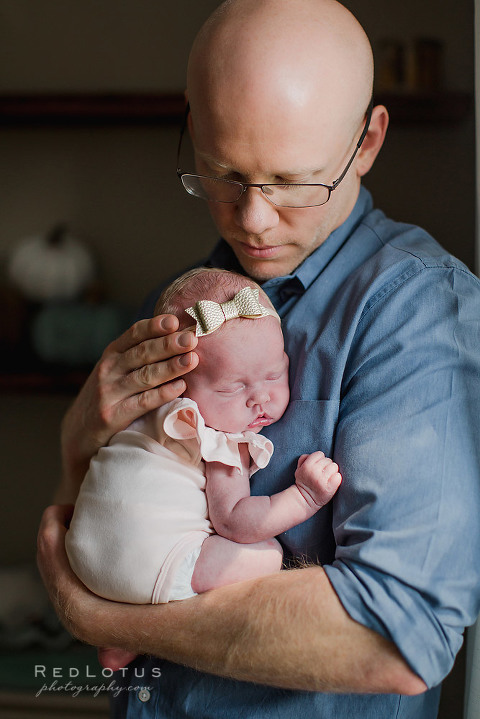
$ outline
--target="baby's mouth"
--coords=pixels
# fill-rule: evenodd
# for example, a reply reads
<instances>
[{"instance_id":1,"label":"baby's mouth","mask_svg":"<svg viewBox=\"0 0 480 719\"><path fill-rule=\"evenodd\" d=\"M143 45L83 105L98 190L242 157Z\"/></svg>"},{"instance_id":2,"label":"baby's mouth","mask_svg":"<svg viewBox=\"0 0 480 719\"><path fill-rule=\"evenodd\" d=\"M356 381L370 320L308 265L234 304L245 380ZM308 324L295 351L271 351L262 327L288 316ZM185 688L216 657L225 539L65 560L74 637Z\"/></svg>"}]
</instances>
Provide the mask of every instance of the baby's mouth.
<instances>
[{"instance_id":1,"label":"baby's mouth","mask_svg":"<svg viewBox=\"0 0 480 719\"><path fill-rule=\"evenodd\" d=\"M255 418L249 425L249 428L253 428L267 426L273 422L273 419L269 416L267 414L263 413Z\"/></svg>"}]
</instances>

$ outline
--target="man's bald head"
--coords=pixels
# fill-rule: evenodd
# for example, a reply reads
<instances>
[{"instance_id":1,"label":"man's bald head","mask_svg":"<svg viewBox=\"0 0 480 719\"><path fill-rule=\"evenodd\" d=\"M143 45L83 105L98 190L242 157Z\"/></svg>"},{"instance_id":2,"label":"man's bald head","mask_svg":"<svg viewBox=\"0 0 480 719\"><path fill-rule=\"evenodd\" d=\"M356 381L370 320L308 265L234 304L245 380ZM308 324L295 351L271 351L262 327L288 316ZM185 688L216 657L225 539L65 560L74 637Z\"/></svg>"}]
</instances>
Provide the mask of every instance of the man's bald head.
<instances>
[{"instance_id":1,"label":"man's bald head","mask_svg":"<svg viewBox=\"0 0 480 719\"><path fill-rule=\"evenodd\" d=\"M346 8L334 0L226 0L200 30L191 53L188 70L187 89L191 110L189 125L195 152L195 167L200 176L246 183L237 201L209 200L209 210L222 238L230 245L246 273L259 281L288 274L301 264L350 214L358 197L361 179L369 170L382 144L388 122L387 110L379 105L373 109L369 126L360 150L352 156L364 128L373 85L373 62L370 44L361 26ZM275 203L265 188L270 184L291 189L295 186L333 185L341 175L342 180L325 204L292 208Z\"/></svg>"},{"instance_id":2,"label":"man's bald head","mask_svg":"<svg viewBox=\"0 0 480 719\"><path fill-rule=\"evenodd\" d=\"M195 124L210 121L221 116L228 123L236 113L252 114L252 121L268 123L274 116L280 123L289 121L300 113L315 112L322 132L340 123L355 132L364 114L372 93L373 75L373 60L369 42L360 24L346 8L334 0L226 0L210 17L200 31L193 46L188 69L187 89Z\"/></svg>"}]
</instances>

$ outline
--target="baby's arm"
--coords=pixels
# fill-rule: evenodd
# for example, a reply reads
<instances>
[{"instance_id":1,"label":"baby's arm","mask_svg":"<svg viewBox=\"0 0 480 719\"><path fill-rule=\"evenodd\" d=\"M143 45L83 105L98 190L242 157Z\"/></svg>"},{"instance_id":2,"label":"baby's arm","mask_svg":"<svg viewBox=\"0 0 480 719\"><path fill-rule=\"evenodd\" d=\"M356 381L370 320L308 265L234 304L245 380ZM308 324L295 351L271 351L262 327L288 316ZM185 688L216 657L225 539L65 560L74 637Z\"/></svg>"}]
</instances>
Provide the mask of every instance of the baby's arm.
<instances>
[{"instance_id":1,"label":"baby's arm","mask_svg":"<svg viewBox=\"0 0 480 719\"><path fill-rule=\"evenodd\" d=\"M242 472L217 462L207 463L206 470L207 481L206 489L210 519L217 533L231 540L242 543L258 542L275 536L308 519L333 497L341 481L338 466L321 452L301 456L295 473L296 483L281 492L271 496L250 496L250 485L248 467L250 459L246 445L240 445L243 468Z\"/></svg>"}]
</instances>

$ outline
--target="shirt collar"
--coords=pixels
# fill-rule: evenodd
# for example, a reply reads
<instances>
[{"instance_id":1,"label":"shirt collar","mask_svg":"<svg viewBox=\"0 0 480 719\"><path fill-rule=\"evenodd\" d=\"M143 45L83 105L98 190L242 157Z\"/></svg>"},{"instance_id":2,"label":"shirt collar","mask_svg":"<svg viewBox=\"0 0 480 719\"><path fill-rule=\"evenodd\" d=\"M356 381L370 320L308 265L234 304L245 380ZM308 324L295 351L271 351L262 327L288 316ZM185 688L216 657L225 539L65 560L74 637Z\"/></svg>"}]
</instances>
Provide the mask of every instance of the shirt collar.
<instances>
[{"instance_id":1,"label":"shirt collar","mask_svg":"<svg viewBox=\"0 0 480 719\"><path fill-rule=\"evenodd\" d=\"M328 238L289 275L273 278L263 283L262 287L281 315L283 306L296 296L304 293L334 257L351 235L363 218L373 207L373 202L370 193L362 186L355 205L347 220L330 234ZM216 246L207 260L207 266L223 268L244 274L243 270L230 246L222 238Z\"/></svg>"},{"instance_id":2,"label":"shirt collar","mask_svg":"<svg viewBox=\"0 0 480 719\"><path fill-rule=\"evenodd\" d=\"M297 276L305 291L319 275L319 274L330 262L348 239L366 214L372 209L373 203L371 195L365 188L361 187L360 192L353 210L345 221L329 235L327 239L308 257L304 261L294 272L292 276Z\"/></svg>"}]
</instances>

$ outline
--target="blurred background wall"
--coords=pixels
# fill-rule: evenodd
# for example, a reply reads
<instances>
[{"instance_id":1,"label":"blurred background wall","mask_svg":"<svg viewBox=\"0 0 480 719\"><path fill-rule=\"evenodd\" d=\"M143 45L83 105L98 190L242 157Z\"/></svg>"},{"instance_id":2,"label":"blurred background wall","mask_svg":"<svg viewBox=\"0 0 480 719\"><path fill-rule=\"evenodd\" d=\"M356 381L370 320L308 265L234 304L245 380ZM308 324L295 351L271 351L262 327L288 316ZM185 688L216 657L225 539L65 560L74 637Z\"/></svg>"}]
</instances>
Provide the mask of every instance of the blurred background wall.
<instances>
[{"instance_id":1,"label":"blurred background wall","mask_svg":"<svg viewBox=\"0 0 480 719\"><path fill-rule=\"evenodd\" d=\"M135 308L157 283L207 253L217 236L203 203L185 195L174 174L179 121L155 125L0 126L0 270L4 274L7 258L16 242L26 236L44 233L61 220L88 244L97 262L106 296ZM441 68L439 89L473 94L473 0L405 0L401 3L386 3L381 0L349 0L345 3L358 17L371 37L381 70L383 87L405 98L408 120L392 121L385 145L366 182L378 205L395 218L422 225L472 268L474 261L475 185L474 106L444 121L440 114L425 121L416 117L410 84L412 48L421 40L436 40ZM5 93L108 92L179 92L183 90L188 49L199 26L219 2L215 0L163 2L153 0L0 0L0 96ZM2 390L0 397L3 494L0 551L0 565L33 558L36 528L41 510L48 502L59 473L57 442L60 419L73 396Z\"/></svg>"},{"instance_id":2,"label":"blurred background wall","mask_svg":"<svg viewBox=\"0 0 480 719\"><path fill-rule=\"evenodd\" d=\"M204 204L186 196L175 177L175 158L180 120L158 123L2 123L0 119L0 286L5 283L7 261L19 239L44 234L60 221L87 244L96 262L105 299L135 308L159 282L205 255L217 239ZM384 147L365 183L378 205L394 218L422 225L452 252L473 268L475 253L475 124L473 107L474 67L474 0L405 0L401 3L387 3L383 0L344 0L364 26L373 43L377 65L377 97L391 109L391 124ZM183 92L188 51L197 30L219 0L176 0L173 4L152 0L0 0L0 99L8 94L57 93L179 93ZM38 384L14 386L7 376L0 387L0 468L3 495L0 512L0 567L34 562L36 533L41 511L50 501L60 473L58 438L61 419L74 393L42 390ZM462 659L446 687L443 717L461 716ZM3 305L0 326L9 320L9 308ZM449 697L456 703L453 711L446 702Z\"/></svg>"}]
</instances>

